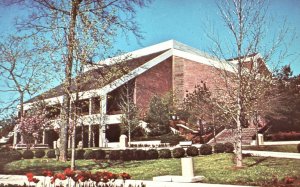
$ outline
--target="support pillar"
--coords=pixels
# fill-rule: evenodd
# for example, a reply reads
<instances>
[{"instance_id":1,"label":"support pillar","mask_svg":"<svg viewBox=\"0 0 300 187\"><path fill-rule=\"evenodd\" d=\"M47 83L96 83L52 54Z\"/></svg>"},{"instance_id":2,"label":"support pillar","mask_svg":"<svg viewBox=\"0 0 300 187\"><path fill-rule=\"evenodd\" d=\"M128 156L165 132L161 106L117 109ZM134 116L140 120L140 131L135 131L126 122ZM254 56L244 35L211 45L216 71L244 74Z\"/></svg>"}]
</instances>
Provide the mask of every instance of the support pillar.
<instances>
[{"instance_id":1,"label":"support pillar","mask_svg":"<svg viewBox=\"0 0 300 187\"><path fill-rule=\"evenodd\" d=\"M13 147L15 147L17 143L17 135L18 137L17 127L15 127L14 130L13 143Z\"/></svg>"},{"instance_id":2,"label":"support pillar","mask_svg":"<svg viewBox=\"0 0 300 187\"><path fill-rule=\"evenodd\" d=\"M42 140L42 144L46 144L46 131L47 130L43 129L43 135Z\"/></svg>"},{"instance_id":3,"label":"support pillar","mask_svg":"<svg viewBox=\"0 0 300 187\"><path fill-rule=\"evenodd\" d=\"M99 129L99 147L105 147L105 144L106 140L105 142L106 136L105 126L100 126Z\"/></svg>"},{"instance_id":4,"label":"support pillar","mask_svg":"<svg viewBox=\"0 0 300 187\"><path fill-rule=\"evenodd\" d=\"M88 147L91 147L92 146L91 143L92 130L92 126L91 122L87 125L89 126L88 131ZM93 107L93 98L89 98L89 115L92 115Z\"/></svg>"},{"instance_id":5,"label":"support pillar","mask_svg":"<svg viewBox=\"0 0 300 187\"><path fill-rule=\"evenodd\" d=\"M92 132L92 146L95 147L95 132Z\"/></svg>"},{"instance_id":6,"label":"support pillar","mask_svg":"<svg viewBox=\"0 0 300 187\"><path fill-rule=\"evenodd\" d=\"M89 124L88 129L88 147L90 148L92 146L91 142L92 136L91 138L92 134L92 129L91 124Z\"/></svg>"},{"instance_id":7,"label":"support pillar","mask_svg":"<svg viewBox=\"0 0 300 187\"><path fill-rule=\"evenodd\" d=\"M68 147L70 150L71 146L71 136L69 134L68 139Z\"/></svg>"},{"instance_id":8,"label":"support pillar","mask_svg":"<svg viewBox=\"0 0 300 187\"><path fill-rule=\"evenodd\" d=\"M99 147L105 147L106 143L105 139L106 139L106 110L107 96L106 94L99 97L101 98L100 105L100 117L99 134Z\"/></svg>"}]
</instances>

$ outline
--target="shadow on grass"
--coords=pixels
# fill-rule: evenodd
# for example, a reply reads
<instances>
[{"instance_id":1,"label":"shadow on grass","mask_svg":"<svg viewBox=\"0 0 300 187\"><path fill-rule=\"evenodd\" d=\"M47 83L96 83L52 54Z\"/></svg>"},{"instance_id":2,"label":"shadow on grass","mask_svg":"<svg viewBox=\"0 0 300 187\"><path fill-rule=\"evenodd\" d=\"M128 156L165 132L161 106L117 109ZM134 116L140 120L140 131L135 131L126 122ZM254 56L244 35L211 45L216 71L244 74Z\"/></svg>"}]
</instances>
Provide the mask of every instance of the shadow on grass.
<instances>
[{"instance_id":1,"label":"shadow on grass","mask_svg":"<svg viewBox=\"0 0 300 187\"><path fill-rule=\"evenodd\" d=\"M251 167L256 166L265 161L269 159L266 157L261 158L255 159L255 163L247 165L249 167Z\"/></svg>"},{"instance_id":2,"label":"shadow on grass","mask_svg":"<svg viewBox=\"0 0 300 187\"><path fill-rule=\"evenodd\" d=\"M108 160L110 161L106 160L96 160L95 162L100 168L101 169L105 169L113 167L114 167L131 168L136 166L140 166L143 161L139 161L133 160L135 161L130 161L114 160L116 161Z\"/></svg>"}]
</instances>

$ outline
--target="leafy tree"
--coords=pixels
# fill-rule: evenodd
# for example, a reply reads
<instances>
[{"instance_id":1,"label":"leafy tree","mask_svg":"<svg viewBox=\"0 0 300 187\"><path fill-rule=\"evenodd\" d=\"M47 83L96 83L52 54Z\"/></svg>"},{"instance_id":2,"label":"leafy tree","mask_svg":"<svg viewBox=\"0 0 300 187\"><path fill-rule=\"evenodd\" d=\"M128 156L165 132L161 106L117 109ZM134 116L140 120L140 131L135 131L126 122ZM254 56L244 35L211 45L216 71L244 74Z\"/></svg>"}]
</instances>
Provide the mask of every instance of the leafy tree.
<instances>
[{"instance_id":1,"label":"leafy tree","mask_svg":"<svg viewBox=\"0 0 300 187\"><path fill-rule=\"evenodd\" d=\"M169 124L170 116L174 112L173 109L173 101L168 93L163 97L155 95L152 97L149 106L149 110L147 114L147 122L149 122L149 126L148 126L151 130L150 135L157 136L155 135L160 135L168 133L170 130Z\"/></svg>"},{"instance_id":2,"label":"leafy tree","mask_svg":"<svg viewBox=\"0 0 300 187\"><path fill-rule=\"evenodd\" d=\"M270 96L272 103L272 110L267 111L270 118L271 122L275 126L270 130L275 129L280 129L283 131L288 131L292 129L300 131L299 123L300 125L300 75L293 75L292 71L289 65L282 67L281 71L276 74L276 80L269 96ZM276 127L276 121L282 123L278 125L282 127Z\"/></svg>"},{"instance_id":3,"label":"leafy tree","mask_svg":"<svg viewBox=\"0 0 300 187\"><path fill-rule=\"evenodd\" d=\"M199 129L200 141L201 142L203 143L202 137L204 129L203 125L205 123L213 128L214 138L215 140L215 136L216 128L222 126L230 121L230 116L226 115L219 107L220 103L215 98L214 99L212 94L207 87L205 83L202 83L202 85L196 85L194 91L190 93L187 93L183 103L183 107L182 107L188 114L189 112L189 121L192 125L195 128Z\"/></svg>"}]
</instances>

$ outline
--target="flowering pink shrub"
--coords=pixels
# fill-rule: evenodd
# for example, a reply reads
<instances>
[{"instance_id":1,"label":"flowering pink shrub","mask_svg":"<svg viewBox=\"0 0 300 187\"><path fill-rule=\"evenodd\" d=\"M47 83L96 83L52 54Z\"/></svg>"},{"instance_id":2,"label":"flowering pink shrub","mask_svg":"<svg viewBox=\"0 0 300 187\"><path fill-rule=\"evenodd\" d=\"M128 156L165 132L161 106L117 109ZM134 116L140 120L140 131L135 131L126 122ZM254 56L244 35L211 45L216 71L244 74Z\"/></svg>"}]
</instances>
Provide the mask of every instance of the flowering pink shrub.
<instances>
[{"instance_id":1,"label":"flowering pink shrub","mask_svg":"<svg viewBox=\"0 0 300 187\"><path fill-rule=\"evenodd\" d=\"M36 115L29 116L27 117L23 117L18 125L18 129L21 134L24 138L24 143L29 144L38 139L40 134L39 132L46 127L46 120L45 115L40 114L36 114Z\"/></svg>"}]
</instances>

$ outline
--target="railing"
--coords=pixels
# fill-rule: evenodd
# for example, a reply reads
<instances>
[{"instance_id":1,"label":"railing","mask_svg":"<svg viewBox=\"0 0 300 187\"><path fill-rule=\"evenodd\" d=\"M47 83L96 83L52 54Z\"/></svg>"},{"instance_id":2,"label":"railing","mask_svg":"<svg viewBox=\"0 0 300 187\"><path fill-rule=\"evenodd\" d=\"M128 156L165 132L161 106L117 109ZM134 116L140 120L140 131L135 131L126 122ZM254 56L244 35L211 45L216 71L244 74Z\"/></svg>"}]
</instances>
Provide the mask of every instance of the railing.
<instances>
[{"instance_id":1,"label":"railing","mask_svg":"<svg viewBox=\"0 0 300 187\"><path fill-rule=\"evenodd\" d=\"M78 117L78 120L77 125L82 125L80 124L88 125L93 124L91 125L100 124L102 123L101 115L99 114L93 114L91 115L86 115ZM116 124L121 123L121 120L122 114L118 114L114 115L106 115L105 118L105 124L109 125L112 124ZM53 126L57 126L55 124L59 125L59 124L61 120L59 119L54 119L56 120L52 120L49 122L55 125Z\"/></svg>"}]
</instances>

